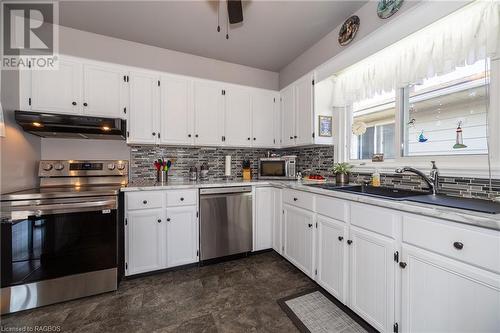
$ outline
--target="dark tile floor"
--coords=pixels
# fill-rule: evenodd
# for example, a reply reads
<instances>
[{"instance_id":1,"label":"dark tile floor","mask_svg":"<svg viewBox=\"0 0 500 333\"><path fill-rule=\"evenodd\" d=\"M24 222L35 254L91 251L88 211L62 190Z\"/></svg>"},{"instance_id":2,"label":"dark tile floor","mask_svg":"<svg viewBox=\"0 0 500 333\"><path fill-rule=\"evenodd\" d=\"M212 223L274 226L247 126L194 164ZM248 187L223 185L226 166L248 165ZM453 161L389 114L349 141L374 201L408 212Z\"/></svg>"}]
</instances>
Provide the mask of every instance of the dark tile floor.
<instances>
[{"instance_id":1,"label":"dark tile floor","mask_svg":"<svg viewBox=\"0 0 500 333\"><path fill-rule=\"evenodd\" d=\"M123 281L120 285L118 291L27 311L2 317L1 324L4 332L7 327L40 326L46 325L59 326L61 332L229 332L298 332L295 327L277 303L278 299L312 288L316 285L297 269L274 252L267 252L246 258L202 267L191 268Z\"/></svg>"}]
</instances>

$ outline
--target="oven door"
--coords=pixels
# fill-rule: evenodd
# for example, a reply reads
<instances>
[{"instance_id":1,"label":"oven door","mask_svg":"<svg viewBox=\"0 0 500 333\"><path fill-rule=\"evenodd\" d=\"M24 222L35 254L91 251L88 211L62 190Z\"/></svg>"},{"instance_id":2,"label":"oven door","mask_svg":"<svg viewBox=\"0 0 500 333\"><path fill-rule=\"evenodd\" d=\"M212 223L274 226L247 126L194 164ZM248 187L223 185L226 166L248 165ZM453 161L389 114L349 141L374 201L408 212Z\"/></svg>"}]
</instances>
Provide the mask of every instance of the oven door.
<instances>
[{"instance_id":1,"label":"oven door","mask_svg":"<svg viewBox=\"0 0 500 333\"><path fill-rule=\"evenodd\" d=\"M287 177L286 161L282 159L277 159L271 160L260 160L259 171L259 178L278 179Z\"/></svg>"},{"instance_id":2,"label":"oven door","mask_svg":"<svg viewBox=\"0 0 500 333\"><path fill-rule=\"evenodd\" d=\"M115 196L107 198L85 198L85 202L75 202L75 199L59 201L55 199L51 200L31 202L19 202L8 207L8 218L3 217L1 225L1 288L82 273L97 271L117 267L117 213Z\"/></svg>"}]
</instances>

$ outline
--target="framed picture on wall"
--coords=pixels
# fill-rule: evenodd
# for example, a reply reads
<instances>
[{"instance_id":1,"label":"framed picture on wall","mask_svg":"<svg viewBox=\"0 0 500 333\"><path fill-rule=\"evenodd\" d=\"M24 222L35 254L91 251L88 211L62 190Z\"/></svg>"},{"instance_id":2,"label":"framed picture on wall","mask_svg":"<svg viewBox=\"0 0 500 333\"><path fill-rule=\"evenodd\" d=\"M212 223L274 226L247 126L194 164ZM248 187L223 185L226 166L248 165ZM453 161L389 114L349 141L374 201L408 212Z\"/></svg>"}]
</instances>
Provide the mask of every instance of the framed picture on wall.
<instances>
[{"instance_id":1,"label":"framed picture on wall","mask_svg":"<svg viewBox=\"0 0 500 333\"><path fill-rule=\"evenodd\" d=\"M322 137L332 137L332 116L321 116L320 114L319 119L319 136Z\"/></svg>"}]
</instances>

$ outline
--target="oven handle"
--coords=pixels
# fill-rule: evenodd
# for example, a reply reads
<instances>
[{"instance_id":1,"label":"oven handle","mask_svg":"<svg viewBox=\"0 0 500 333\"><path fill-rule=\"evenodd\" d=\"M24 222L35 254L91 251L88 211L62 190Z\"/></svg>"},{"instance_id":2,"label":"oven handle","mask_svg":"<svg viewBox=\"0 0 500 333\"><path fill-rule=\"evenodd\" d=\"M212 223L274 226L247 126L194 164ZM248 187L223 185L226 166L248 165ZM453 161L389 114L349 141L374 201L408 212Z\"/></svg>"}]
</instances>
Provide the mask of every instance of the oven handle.
<instances>
[{"instance_id":1,"label":"oven handle","mask_svg":"<svg viewBox=\"0 0 500 333\"><path fill-rule=\"evenodd\" d=\"M57 204L39 205L20 207L16 207L16 210L9 212L2 218L1 223L14 223L14 221L24 220L34 216L38 217L46 215L62 214L67 213L83 212L102 211L102 213L109 213L113 210L117 210L117 203L116 199L110 199L106 200L102 200L74 203L65 203Z\"/></svg>"}]
</instances>

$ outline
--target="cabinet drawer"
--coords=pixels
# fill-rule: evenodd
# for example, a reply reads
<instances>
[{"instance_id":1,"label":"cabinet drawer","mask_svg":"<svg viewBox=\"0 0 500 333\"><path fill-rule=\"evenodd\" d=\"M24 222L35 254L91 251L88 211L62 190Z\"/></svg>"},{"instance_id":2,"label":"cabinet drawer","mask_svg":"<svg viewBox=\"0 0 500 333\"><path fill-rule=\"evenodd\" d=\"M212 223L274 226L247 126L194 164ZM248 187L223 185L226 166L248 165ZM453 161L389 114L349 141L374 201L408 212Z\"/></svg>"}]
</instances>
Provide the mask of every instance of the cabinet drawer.
<instances>
[{"instance_id":1,"label":"cabinet drawer","mask_svg":"<svg viewBox=\"0 0 500 333\"><path fill-rule=\"evenodd\" d=\"M338 199L330 197L317 195L316 198L316 212L330 218L340 221L346 222L348 213L348 202Z\"/></svg>"},{"instance_id":2,"label":"cabinet drawer","mask_svg":"<svg viewBox=\"0 0 500 333\"><path fill-rule=\"evenodd\" d=\"M396 223L400 220L400 216L397 211L392 210L373 205L350 203L350 212L351 224L391 237L394 237Z\"/></svg>"},{"instance_id":3,"label":"cabinet drawer","mask_svg":"<svg viewBox=\"0 0 500 333\"><path fill-rule=\"evenodd\" d=\"M310 193L301 191L291 190L285 190L283 194L283 201L288 204L308 210L313 211L314 209L314 195Z\"/></svg>"},{"instance_id":4,"label":"cabinet drawer","mask_svg":"<svg viewBox=\"0 0 500 333\"><path fill-rule=\"evenodd\" d=\"M154 208L161 208L164 196L163 192L157 191L141 191L139 192L132 192L126 193L126 200L127 210L147 209Z\"/></svg>"},{"instance_id":5,"label":"cabinet drawer","mask_svg":"<svg viewBox=\"0 0 500 333\"><path fill-rule=\"evenodd\" d=\"M480 267L499 273L500 273L500 232L471 226L463 225L448 221L414 215L405 215L403 218L403 242L411 244Z\"/></svg>"},{"instance_id":6,"label":"cabinet drawer","mask_svg":"<svg viewBox=\"0 0 500 333\"><path fill-rule=\"evenodd\" d=\"M167 191L167 206L170 207L175 206L179 206L196 205L197 193L199 192L196 190L170 190L172 191Z\"/></svg>"}]
</instances>

